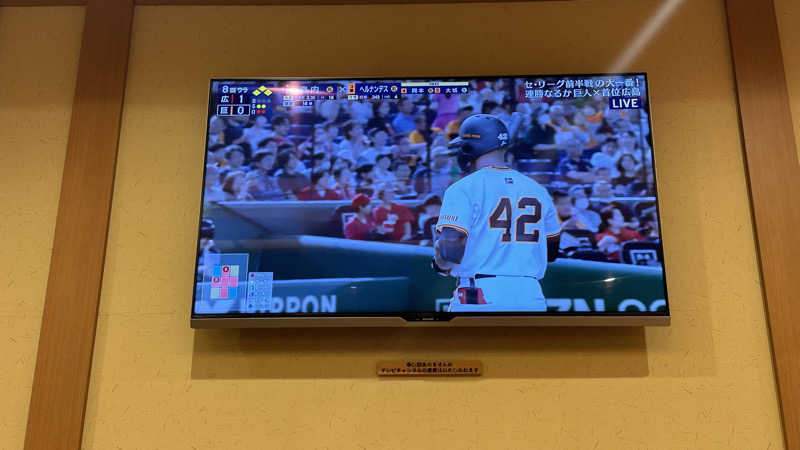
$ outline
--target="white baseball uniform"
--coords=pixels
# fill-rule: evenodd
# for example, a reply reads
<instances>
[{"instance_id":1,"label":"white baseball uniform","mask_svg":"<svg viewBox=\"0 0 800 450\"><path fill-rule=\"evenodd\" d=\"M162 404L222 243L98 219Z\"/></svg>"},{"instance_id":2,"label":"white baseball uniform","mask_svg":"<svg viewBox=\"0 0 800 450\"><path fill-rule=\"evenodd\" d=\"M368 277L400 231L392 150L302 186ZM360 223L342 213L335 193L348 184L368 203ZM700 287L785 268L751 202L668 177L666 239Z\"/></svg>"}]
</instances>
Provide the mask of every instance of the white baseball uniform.
<instances>
[{"instance_id":1,"label":"white baseball uniform","mask_svg":"<svg viewBox=\"0 0 800 450\"><path fill-rule=\"evenodd\" d=\"M530 177L509 168L485 167L461 179L447 188L436 228L438 232L444 227L452 227L467 234L466 249L461 263L454 266L450 273L459 280L458 287L474 287L482 289L484 304L466 304L459 301L457 289L451 302L450 311L502 311L507 312L546 311L545 299L538 281L544 276L547 264L547 237L558 234L562 229L551 197L546 189Z\"/></svg>"}]
</instances>

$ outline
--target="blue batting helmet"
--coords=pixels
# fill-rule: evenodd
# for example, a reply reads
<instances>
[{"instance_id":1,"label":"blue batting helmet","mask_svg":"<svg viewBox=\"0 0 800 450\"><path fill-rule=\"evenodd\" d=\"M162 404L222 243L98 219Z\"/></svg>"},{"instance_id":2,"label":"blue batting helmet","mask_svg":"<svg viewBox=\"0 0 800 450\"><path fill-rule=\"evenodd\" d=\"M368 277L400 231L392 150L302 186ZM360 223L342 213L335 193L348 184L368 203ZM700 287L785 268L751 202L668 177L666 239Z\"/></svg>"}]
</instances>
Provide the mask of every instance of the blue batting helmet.
<instances>
[{"instance_id":1,"label":"blue batting helmet","mask_svg":"<svg viewBox=\"0 0 800 450\"><path fill-rule=\"evenodd\" d=\"M509 143L509 133L507 128L501 120L489 114L476 114L465 119L461 125L458 137L449 142L448 147L452 149L457 149L458 162L463 171L468 171L475 160L480 156L492 151L506 148Z\"/></svg>"}]
</instances>

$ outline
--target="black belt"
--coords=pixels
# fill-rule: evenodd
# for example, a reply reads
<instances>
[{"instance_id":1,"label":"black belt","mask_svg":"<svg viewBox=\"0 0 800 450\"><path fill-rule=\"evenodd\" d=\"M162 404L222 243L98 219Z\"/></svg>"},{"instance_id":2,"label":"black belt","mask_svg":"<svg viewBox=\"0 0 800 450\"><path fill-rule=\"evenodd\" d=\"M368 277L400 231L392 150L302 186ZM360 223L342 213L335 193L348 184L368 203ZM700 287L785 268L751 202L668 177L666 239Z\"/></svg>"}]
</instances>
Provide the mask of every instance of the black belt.
<instances>
[{"instance_id":1,"label":"black belt","mask_svg":"<svg viewBox=\"0 0 800 450\"><path fill-rule=\"evenodd\" d=\"M467 278L469 279L470 288L475 288L475 280L477 279L488 278L492 278L497 277L497 275L479 274L475 274L474 278L472 277Z\"/></svg>"},{"instance_id":2,"label":"black belt","mask_svg":"<svg viewBox=\"0 0 800 450\"><path fill-rule=\"evenodd\" d=\"M474 277L468 278L471 280L486 278L491 278L498 277L498 275L482 274L475 274ZM532 278L537 279L534 277L529 277ZM468 277L463 277L466 278Z\"/></svg>"}]
</instances>

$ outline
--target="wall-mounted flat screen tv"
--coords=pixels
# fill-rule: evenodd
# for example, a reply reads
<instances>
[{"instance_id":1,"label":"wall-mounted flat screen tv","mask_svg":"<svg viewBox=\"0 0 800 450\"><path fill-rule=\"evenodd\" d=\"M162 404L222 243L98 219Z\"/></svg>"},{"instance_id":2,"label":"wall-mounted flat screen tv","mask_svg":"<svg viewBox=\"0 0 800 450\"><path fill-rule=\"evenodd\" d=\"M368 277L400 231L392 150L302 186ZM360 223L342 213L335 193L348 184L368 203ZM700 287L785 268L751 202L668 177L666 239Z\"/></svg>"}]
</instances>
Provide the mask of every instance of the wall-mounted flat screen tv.
<instances>
[{"instance_id":1,"label":"wall-mounted flat screen tv","mask_svg":"<svg viewBox=\"0 0 800 450\"><path fill-rule=\"evenodd\" d=\"M192 327L467 325L667 325L669 320L647 77L644 73L424 78L316 79L212 79L210 85L203 174L191 321Z\"/></svg>"}]
</instances>

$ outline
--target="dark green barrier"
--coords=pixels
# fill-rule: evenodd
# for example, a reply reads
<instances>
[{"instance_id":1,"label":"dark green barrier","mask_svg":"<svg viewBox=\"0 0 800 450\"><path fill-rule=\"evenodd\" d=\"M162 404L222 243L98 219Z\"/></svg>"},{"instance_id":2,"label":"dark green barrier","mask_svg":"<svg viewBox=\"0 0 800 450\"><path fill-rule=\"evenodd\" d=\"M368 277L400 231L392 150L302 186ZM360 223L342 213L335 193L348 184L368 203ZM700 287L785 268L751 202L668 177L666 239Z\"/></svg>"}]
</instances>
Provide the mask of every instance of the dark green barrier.
<instances>
[{"instance_id":1,"label":"dark green barrier","mask_svg":"<svg viewBox=\"0 0 800 450\"><path fill-rule=\"evenodd\" d=\"M214 203L206 203L203 208L203 218L208 218L214 221L215 227L215 239L220 240L243 239L255 239L268 237L267 233L262 226L254 222L245 219L231 210Z\"/></svg>"},{"instance_id":2,"label":"dark green barrier","mask_svg":"<svg viewBox=\"0 0 800 450\"><path fill-rule=\"evenodd\" d=\"M367 311L376 313L404 311L408 309L410 279L403 277L384 277L382 278L338 278L279 280L273 281L272 299L269 305L251 304L247 306L248 298L244 287L239 299L234 300L198 301L196 312L200 314L220 314L240 312L306 313L361 312ZM208 287L208 283L198 283L196 296L200 299L202 287Z\"/></svg>"},{"instance_id":3,"label":"dark green barrier","mask_svg":"<svg viewBox=\"0 0 800 450\"><path fill-rule=\"evenodd\" d=\"M408 305L410 279L403 277L386 277L384 278L343 278L308 280L291 280L275 281L273 287L273 297L270 309L271 313L316 312L390 312L403 311Z\"/></svg>"},{"instance_id":4,"label":"dark green barrier","mask_svg":"<svg viewBox=\"0 0 800 450\"><path fill-rule=\"evenodd\" d=\"M401 277L409 279L407 308L401 309L407 311L431 311L445 308L455 286L454 278L438 276L429 266L433 248L389 243L369 242L313 236L300 236L282 239L238 241L217 241L218 248L226 252L250 252L250 271L273 272L276 280L295 280L299 279ZM661 270L657 268L575 260L560 260L550 264L542 285L552 311L655 311L664 309L664 294ZM387 290L380 289L375 295L371 294L364 299L366 303L352 303L348 300L337 301L337 311L380 311L374 306L391 297L392 305L400 305ZM299 290L294 293L299 297L305 291Z\"/></svg>"}]
</instances>

